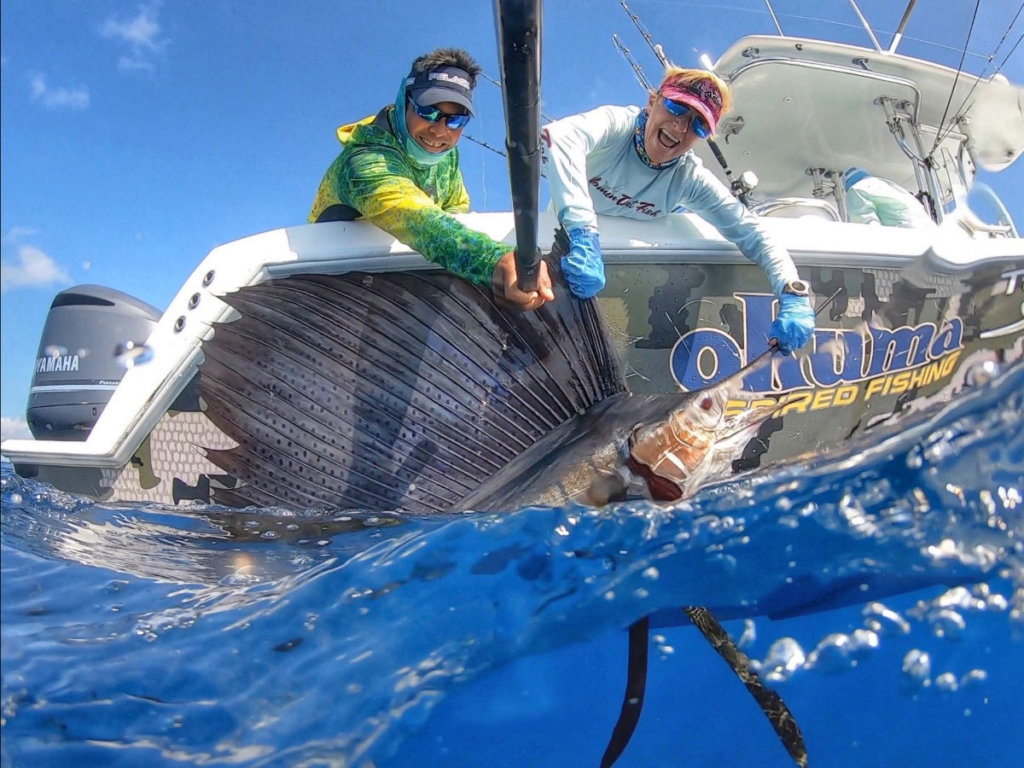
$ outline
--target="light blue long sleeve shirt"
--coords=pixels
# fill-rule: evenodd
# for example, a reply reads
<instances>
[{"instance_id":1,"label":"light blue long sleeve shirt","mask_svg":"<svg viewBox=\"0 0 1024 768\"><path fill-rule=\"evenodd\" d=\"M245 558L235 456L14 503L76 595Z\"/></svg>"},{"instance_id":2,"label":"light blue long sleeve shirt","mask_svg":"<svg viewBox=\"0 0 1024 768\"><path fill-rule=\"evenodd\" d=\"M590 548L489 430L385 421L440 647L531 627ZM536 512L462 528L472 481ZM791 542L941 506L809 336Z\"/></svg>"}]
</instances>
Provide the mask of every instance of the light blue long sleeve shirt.
<instances>
[{"instance_id":1,"label":"light blue long sleeve shirt","mask_svg":"<svg viewBox=\"0 0 1024 768\"><path fill-rule=\"evenodd\" d=\"M667 215L682 206L696 213L714 226L749 259L760 266L768 277L775 295L780 296L785 284L798 278L798 272L788 251L767 233L759 218L743 206L691 150L674 165L662 170L652 169L640 159L632 142L640 107L604 106L547 124L542 131L542 163L549 186L553 210L566 231L580 227L597 228L597 214L648 220Z\"/></svg>"}]
</instances>

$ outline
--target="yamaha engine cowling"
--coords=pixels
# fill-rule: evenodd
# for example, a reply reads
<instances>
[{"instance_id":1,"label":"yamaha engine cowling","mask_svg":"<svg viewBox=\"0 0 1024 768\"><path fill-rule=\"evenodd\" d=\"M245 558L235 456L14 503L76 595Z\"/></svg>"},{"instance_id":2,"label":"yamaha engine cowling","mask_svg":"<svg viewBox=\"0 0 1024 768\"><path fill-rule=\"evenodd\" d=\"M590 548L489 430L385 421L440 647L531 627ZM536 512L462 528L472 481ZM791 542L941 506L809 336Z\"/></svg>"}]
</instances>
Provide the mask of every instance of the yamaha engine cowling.
<instances>
[{"instance_id":1,"label":"yamaha engine cowling","mask_svg":"<svg viewBox=\"0 0 1024 768\"><path fill-rule=\"evenodd\" d=\"M35 363L27 412L27 421L32 434L36 439L85 440L126 370L124 349L142 348L162 314L150 305L122 292L96 285L81 285L63 291L56 296L48 313Z\"/></svg>"}]
</instances>

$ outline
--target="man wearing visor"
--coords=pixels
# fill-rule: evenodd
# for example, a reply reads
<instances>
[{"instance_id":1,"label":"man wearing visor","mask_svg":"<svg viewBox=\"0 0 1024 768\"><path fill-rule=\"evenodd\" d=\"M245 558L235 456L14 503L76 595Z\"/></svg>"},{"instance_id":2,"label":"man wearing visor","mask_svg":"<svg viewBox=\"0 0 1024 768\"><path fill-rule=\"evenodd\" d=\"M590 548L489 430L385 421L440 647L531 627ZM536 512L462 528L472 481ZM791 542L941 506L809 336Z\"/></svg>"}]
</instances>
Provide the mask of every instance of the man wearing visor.
<instances>
[{"instance_id":1,"label":"man wearing visor","mask_svg":"<svg viewBox=\"0 0 1024 768\"><path fill-rule=\"evenodd\" d=\"M802 347L813 334L814 318L806 289L787 250L768 235L759 222L702 163L691 150L696 143L712 135L722 114L731 106L731 95L725 82L709 71L668 67L658 90L650 95L645 107L604 106L550 123L542 129L542 161L550 191L552 207L569 239L560 263L571 292L585 299L596 295L605 285L596 214L622 216L643 220L665 216L681 206L702 216L764 270L781 307L770 332L785 353Z\"/></svg>"},{"instance_id":2,"label":"man wearing visor","mask_svg":"<svg viewBox=\"0 0 1024 768\"><path fill-rule=\"evenodd\" d=\"M311 223L365 218L444 269L477 284L492 287L496 295L521 308L531 310L554 298L545 265L541 265L536 291L525 292L518 290L514 252L507 246L465 226L450 214L468 212L470 202L460 171L457 144L473 113L472 94L480 68L464 50L444 47L416 59L407 77L403 78L394 103L384 107L377 114L336 129L343 149L322 178L308 219Z\"/></svg>"}]
</instances>

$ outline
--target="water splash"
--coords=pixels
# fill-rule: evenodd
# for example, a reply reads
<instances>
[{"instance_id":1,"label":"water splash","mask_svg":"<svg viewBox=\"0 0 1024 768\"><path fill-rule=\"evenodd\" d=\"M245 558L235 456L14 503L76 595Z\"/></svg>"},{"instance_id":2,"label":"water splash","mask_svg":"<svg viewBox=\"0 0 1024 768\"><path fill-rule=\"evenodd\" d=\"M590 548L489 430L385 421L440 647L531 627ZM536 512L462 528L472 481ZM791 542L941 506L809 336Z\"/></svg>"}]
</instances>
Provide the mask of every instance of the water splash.
<instances>
[{"instance_id":1,"label":"water splash","mask_svg":"<svg viewBox=\"0 0 1024 768\"><path fill-rule=\"evenodd\" d=\"M744 618L745 645L767 677L789 687L810 676L843 677L864 666L889 643L912 643L898 674L907 693L953 695L987 684L995 672L975 659L962 666L944 657L980 621L1019 627L1022 599L1023 373L1000 377L878 446L863 444L722 483L673 508L630 503L599 511L576 506L526 509L512 515L469 515L424 520L343 510L313 518L282 510L140 507L90 502L17 477L3 465L3 744L26 761L87 752L99 763L113 751L155 765L162 754L193 762L228 761L241 765L340 764L387 760L456 686L520 658L615 635L639 617L652 613L663 628L682 623L681 605L707 605L724 618ZM818 635L781 637L759 616L783 617L862 603L861 626L818 626ZM679 664L678 639L662 628L654 648L663 665ZM954 584L904 608L894 607L890 596L940 584Z\"/></svg>"}]
</instances>

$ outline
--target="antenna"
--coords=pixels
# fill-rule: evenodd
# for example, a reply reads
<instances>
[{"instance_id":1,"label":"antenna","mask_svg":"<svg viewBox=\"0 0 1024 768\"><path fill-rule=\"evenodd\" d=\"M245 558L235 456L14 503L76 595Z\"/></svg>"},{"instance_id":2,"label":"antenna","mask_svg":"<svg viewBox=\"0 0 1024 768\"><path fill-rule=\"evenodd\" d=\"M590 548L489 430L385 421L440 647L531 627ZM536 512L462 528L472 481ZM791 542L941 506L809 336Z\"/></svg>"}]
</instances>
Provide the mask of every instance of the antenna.
<instances>
[{"instance_id":1,"label":"antenna","mask_svg":"<svg viewBox=\"0 0 1024 768\"><path fill-rule=\"evenodd\" d=\"M902 39L903 33L915 4L917 0L910 0L905 10L902 18L895 32L887 53L894 53Z\"/></svg>"}]
</instances>

